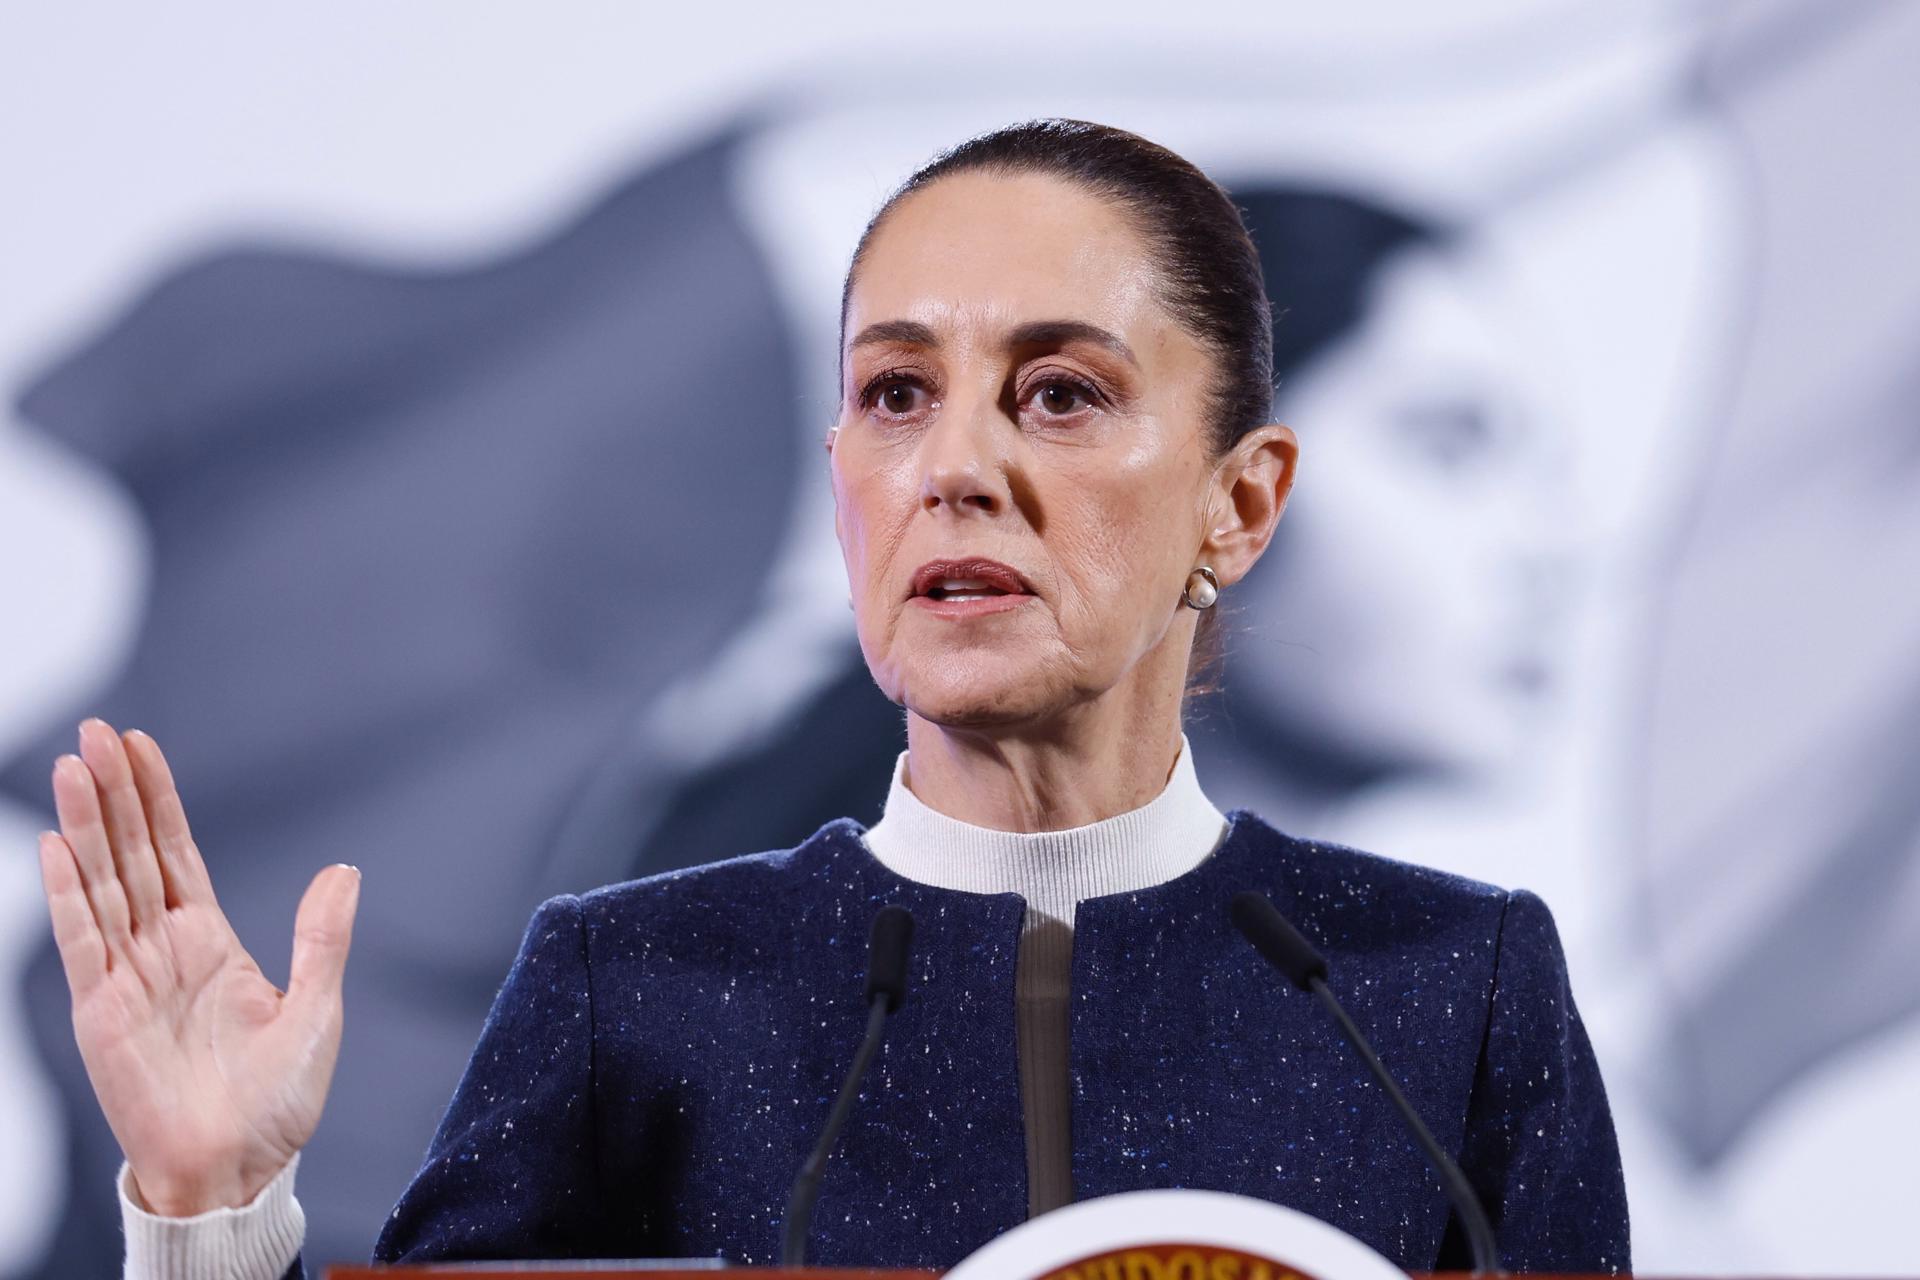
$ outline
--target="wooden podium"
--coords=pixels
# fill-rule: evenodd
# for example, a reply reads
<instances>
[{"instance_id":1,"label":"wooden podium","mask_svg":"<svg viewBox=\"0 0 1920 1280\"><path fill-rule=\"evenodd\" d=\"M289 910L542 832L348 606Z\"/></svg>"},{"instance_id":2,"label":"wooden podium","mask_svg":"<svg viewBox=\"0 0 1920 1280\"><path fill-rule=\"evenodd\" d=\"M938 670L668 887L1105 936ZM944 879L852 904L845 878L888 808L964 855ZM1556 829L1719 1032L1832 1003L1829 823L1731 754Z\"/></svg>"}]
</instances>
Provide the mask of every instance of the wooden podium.
<instances>
[{"instance_id":1,"label":"wooden podium","mask_svg":"<svg viewBox=\"0 0 1920 1280\"><path fill-rule=\"evenodd\" d=\"M438 1264L427 1266L332 1266L322 1269L323 1280L933 1280L944 1273L929 1270L818 1267L729 1267L696 1269L666 1268L622 1269L616 1262L599 1269L592 1264L529 1261L512 1263ZM1508 1280L1636 1280L1632 1275L1605 1275L1529 1273ZM1410 1280L1470 1280L1470 1273L1462 1272L1410 1273Z\"/></svg>"},{"instance_id":2,"label":"wooden podium","mask_svg":"<svg viewBox=\"0 0 1920 1280\"><path fill-rule=\"evenodd\" d=\"M824 1268L733 1268L620 1270L616 1268L587 1270L548 1268L537 1262L518 1264L496 1264L463 1269L456 1265L375 1267L371 1266L327 1267L324 1271L325 1280L508 1280L630 1280L794 1280L928 1280L941 1274L933 1271Z\"/></svg>"},{"instance_id":3,"label":"wooden podium","mask_svg":"<svg viewBox=\"0 0 1920 1280\"><path fill-rule=\"evenodd\" d=\"M920 1270L813 1267L798 1269L767 1267L621 1270L617 1268L583 1270L578 1264L551 1266L537 1262L506 1264L478 1264L468 1269L452 1263L429 1266L336 1266L323 1269L325 1280L570 1280L930 1280L941 1272ZM1591 1277L1532 1274L1526 1280L1633 1280L1622 1276ZM1453 1273L1413 1273L1411 1280L1466 1280L1467 1272Z\"/></svg>"}]
</instances>

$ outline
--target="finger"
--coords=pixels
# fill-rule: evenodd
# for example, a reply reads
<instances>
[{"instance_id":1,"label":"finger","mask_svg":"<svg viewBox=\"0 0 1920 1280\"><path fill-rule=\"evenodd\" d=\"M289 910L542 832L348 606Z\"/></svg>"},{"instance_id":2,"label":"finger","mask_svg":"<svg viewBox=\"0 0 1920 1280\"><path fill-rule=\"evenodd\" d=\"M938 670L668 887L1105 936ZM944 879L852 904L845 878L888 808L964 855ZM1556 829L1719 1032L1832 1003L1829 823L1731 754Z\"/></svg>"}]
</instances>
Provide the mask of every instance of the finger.
<instances>
[{"instance_id":1,"label":"finger","mask_svg":"<svg viewBox=\"0 0 1920 1280\"><path fill-rule=\"evenodd\" d=\"M361 879L358 868L336 863L320 872L304 894L297 912L288 994L289 1001L313 1006L338 999L350 944Z\"/></svg>"},{"instance_id":2,"label":"finger","mask_svg":"<svg viewBox=\"0 0 1920 1280\"><path fill-rule=\"evenodd\" d=\"M165 909L164 889L141 801L119 733L101 719L91 718L81 723L80 736L81 755L93 774L100 794L102 813L112 857L127 896L134 929L158 923Z\"/></svg>"},{"instance_id":3,"label":"finger","mask_svg":"<svg viewBox=\"0 0 1920 1280\"><path fill-rule=\"evenodd\" d=\"M51 918L52 930L72 996L77 999L98 982L107 970L107 953L74 856L66 841L54 831L40 833L39 848L41 870Z\"/></svg>"},{"instance_id":4,"label":"finger","mask_svg":"<svg viewBox=\"0 0 1920 1280\"><path fill-rule=\"evenodd\" d=\"M209 873L192 838L184 810L171 770L157 742L149 734L133 729L122 736L159 863L169 906L201 901L211 904L214 899Z\"/></svg>"},{"instance_id":5,"label":"finger","mask_svg":"<svg viewBox=\"0 0 1920 1280\"><path fill-rule=\"evenodd\" d=\"M113 861L99 807L98 794L92 772L79 756L63 755L57 759L53 773L53 791L61 832L75 858L93 915L110 956L124 953L130 938L130 920L128 903Z\"/></svg>"}]
</instances>

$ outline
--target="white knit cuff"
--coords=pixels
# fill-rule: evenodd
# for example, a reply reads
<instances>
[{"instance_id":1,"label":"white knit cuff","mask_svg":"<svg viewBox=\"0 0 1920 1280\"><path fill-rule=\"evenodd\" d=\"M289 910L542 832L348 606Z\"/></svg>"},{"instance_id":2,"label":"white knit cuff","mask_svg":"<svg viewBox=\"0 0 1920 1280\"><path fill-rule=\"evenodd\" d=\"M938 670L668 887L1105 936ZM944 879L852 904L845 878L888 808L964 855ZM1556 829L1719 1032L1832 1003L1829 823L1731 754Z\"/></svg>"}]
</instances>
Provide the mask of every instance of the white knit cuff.
<instances>
[{"instance_id":1,"label":"white knit cuff","mask_svg":"<svg viewBox=\"0 0 1920 1280\"><path fill-rule=\"evenodd\" d=\"M304 1239L304 1213L292 1192L299 1153L243 1208L220 1207L189 1217L164 1217L148 1211L137 1198L130 1166L123 1161L117 1181L126 1251L123 1280L280 1280L298 1255Z\"/></svg>"}]
</instances>

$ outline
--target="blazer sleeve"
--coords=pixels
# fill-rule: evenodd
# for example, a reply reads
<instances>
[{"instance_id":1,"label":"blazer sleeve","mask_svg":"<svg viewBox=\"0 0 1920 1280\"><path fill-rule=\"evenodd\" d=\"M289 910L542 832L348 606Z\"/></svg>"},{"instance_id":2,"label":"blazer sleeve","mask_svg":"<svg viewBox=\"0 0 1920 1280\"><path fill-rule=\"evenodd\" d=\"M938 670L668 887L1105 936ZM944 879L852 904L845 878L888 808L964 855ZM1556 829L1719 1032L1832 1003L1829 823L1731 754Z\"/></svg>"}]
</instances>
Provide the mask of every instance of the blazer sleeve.
<instances>
[{"instance_id":1,"label":"blazer sleeve","mask_svg":"<svg viewBox=\"0 0 1920 1280\"><path fill-rule=\"evenodd\" d=\"M1500 921L1490 1018L1470 1100L1461 1156L1462 1169L1482 1198L1495 1231L1503 1265L1513 1272L1620 1273L1631 1271L1628 1209L1615 1131L1597 1062L1571 995L1563 950L1550 912L1538 895L1518 890L1509 895ZM1468 1269L1470 1259L1456 1221L1443 1244L1439 1269Z\"/></svg>"},{"instance_id":2,"label":"blazer sleeve","mask_svg":"<svg viewBox=\"0 0 1920 1280\"><path fill-rule=\"evenodd\" d=\"M592 995L581 900L561 894L538 907L421 1166L388 1218L373 1249L375 1262L592 1257L602 1222L595 1134Z\"/></svg>"}]
</instances>

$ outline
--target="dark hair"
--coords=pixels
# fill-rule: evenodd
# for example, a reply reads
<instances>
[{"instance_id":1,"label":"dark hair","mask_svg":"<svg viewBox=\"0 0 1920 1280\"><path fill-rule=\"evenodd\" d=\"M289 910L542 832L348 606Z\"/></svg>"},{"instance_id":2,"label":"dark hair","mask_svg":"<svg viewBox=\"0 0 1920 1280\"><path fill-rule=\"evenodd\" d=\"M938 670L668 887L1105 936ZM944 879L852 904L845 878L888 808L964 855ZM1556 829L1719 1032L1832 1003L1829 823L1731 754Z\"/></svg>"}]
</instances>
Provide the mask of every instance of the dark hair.
<instances>
[{"instance_id":1,"label":"dark hair","mask_svg":"<svg viewBox=\"0 0 1920 1280\"><path fill-rule=\"evenodd\" d=\"M899 186L874 214L857 243L843 285L840 316L841 347L854 279L877 229L899 202L943 177L976 170L998 175L1037 174L1060 178L1107 199L1129 214L1146 243L1160 284L1160 301L1170 314L1215 355L1221 376L1210 399L1206 438L1216 458L1269 419L1273 396L1273 320L1258 253L1233 201L1223 189L1185 158L1132 132L1081 120L1053 118L1027 121L978 136L938 155ZM1222 657L1214 610L1202 612L1189 665L1189 693L1204 692Z\"/></svg>"},{"instance_id":2,"label":"dark hair","mask_svg":"<svg viewBox=\"0 0 1920 1280\"><path fill-rule=\"evenodd\" d=\"M946 176L976 170L998 175L1039 174L1064 179L1113 202L1130 215L1146 242L1161 285L1162 306L1218 357L1223 375L1210 404L1208 439L1216 457L1269 419L1273 392L1272 318L1258 253L1230 196L1195 166L1172 151L1128 131L1080 120L1053 118L1019 123L973 138L936 156L895 190L872 217L857 244L844 281L840 312L841 344L854 280L875 233L900 201Z\"/></svg>"},{"instance_id":3,"label":"dark hair","mask_svg":"<svg viewBox=\"0 0 1920 1280\"><path fill-rule=\"evenodd\" d=\"M1367 310L1369 290L1381 268L1401 250L1416 247L1445 248L1454 235L1448 228L1370 199L1315 187L1273 184L1250 184L1235 193L1251 237L1260 247L1265 285L1269 296L1277 300L1273 334L1273 368L1277 386L1284 390L1287 379L1358 328Z\"/></svg>"},{"instance_id":4,"label":"dark hair","mask_svg":"<svg viewBox=\"0 0 1920 1280\"><path fill-rule=\"evenodd\" d=\"M1266 295L1276 300L1271 332L1271 375L1281 396L1289 379L1358 330L1368 310L1370 289L1382 267L1404 248L1447 246L1453 237L1450 229L1366 198L1314 187L1249 182L1232 193L1250 238L1257 247ZM1220 694L1219 676L1226 657L1218 614L1233 607L1226 596L1204 615L1196 639L1187 688L1188 695Z\"/></svg>"}]
</instances>

